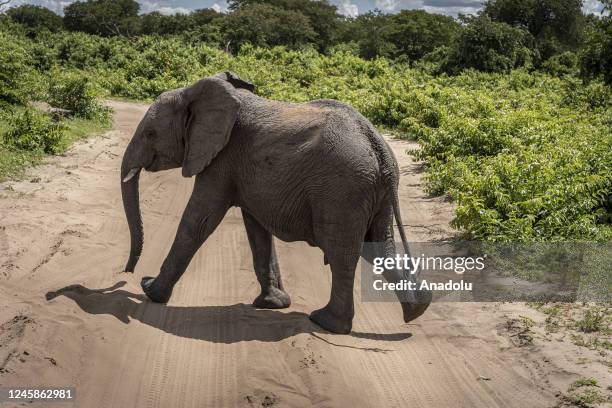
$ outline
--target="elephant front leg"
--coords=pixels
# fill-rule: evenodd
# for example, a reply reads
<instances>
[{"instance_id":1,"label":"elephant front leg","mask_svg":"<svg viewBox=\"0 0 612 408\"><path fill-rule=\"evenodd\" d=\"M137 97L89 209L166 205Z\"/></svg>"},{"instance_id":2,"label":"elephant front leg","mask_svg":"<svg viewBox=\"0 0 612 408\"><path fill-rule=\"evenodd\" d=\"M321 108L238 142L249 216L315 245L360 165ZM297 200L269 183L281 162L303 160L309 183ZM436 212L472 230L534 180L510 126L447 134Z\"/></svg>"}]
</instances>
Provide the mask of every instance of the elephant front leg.
<instances>
[{"instance_id":1,"label":"elephant front leg","mask_svg":"<svg viewBox=\"0 0 612 408\"><path fill-rule=\"evenodd\" d=\"M254 269L261 287L261 293L253 302L254 307L275 309L288 307L291 302L289 295L284 291L274 245L272 234L266 230L263 226L248 213L242 209L242 213L253 258Z\"/></svg>"},{"instance_id":2,"label":"elephant front leg","mask_svg":"<svg viewBox=\"0 0 612 408\"><path fill-rule=\"evenodd\" d=\"M212 234L223 218L229 207L223 203L207 201L197 194L193 194L184 212L174 241L169 253L163 263L159 274L156 278L150 277L144 277L141 282L142 289L151 300L161 303L166 303L170 298L174 287L185 271L191 260L204 241Z\"/></svg>"}]
</instances>

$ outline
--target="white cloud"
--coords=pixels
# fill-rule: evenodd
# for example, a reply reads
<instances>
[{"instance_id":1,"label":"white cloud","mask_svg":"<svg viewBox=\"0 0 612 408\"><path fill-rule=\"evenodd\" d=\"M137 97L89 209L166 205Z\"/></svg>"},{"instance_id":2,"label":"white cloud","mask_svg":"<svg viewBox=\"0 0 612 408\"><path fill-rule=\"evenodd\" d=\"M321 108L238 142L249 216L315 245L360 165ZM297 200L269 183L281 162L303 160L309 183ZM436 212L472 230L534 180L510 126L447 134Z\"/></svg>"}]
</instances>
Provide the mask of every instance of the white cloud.
<instances>
[{"instance_id":1,"label":"white cloud","mask_svg":"<svg viewBox=\"0 0 612 408\"><path fill-rule=\"evenodd\" d=\"M358 16L359 14L359 10L357 5L352 3L348 0L342 0L340 4L338 6L338 12L343 15L349 17L354 18Z\"/></svg>"},{"instance_id":2,"label":"white cloud","mask_svg":"<svg viewBox=\"0 0 612 408\"><path fill-rule=\"evenodd\" d=\"M187 14L191 12L189 9L181 7L174 7L164 6L159 8L155 10L164 15L183 14Z\"/></svg>"},{"instance_id":3,"label":"white cloud","mask_svg":"<svg viewBox=\"0 0 612 408\"><path fill-rule=\"evenodd\" d=\"M375 0L375 2L376 8L380 9L380 10L389 12L393 11L397 11L398 7L400 4L400 0Z\"/></svg>"},{"instance_id":4,"label":"white cloud","mask_svg":"<svg viewBox=\"0 0 612 408\"><path fill-rule=\"evenodd\" d=\"M463 7L459 6L455 7L443 7L423 6L422 9L430 13L442 14L455 17L459 14L470 15L474 15L481 9L476 7Z\"/></svg>"},{"instance_id":5,"label":"white cloud","mask_svg":"<svg viewBox=\"0 0 612 408\"><path fill-rule=\"evenodd\" d=\"M588 13L586 14L592 13L598 15L600 14L603 7L600 1L596 0L586 0L583 2L583 6L582 8L583 12Z\"/></svg>"},{"instance_id":6,"label":"white cloud","mask_svg":"<svg viewBox=\"0 0 612 408\"><path fill-rule=\"evenodd\" d=\"M182 7L173 7L161 4L156 2L150 1L140 1L141 6L140 11L142 13L148 13L156 11L164 15L171 15L180 13L185 14L189 13L192 10Z\"/></svg>"},{"instance_id":7,"label":"white cloud","mask_svg":"<svg viewBox=\"0 0 612 408\"><path fill-rule=\"evenodd\" d=\"M221 13L226 12L228 8L228 4L226 1L222 1L221 3L216 2L209 8L211 8L216 11Z\"/></svg>"}]
</instances>

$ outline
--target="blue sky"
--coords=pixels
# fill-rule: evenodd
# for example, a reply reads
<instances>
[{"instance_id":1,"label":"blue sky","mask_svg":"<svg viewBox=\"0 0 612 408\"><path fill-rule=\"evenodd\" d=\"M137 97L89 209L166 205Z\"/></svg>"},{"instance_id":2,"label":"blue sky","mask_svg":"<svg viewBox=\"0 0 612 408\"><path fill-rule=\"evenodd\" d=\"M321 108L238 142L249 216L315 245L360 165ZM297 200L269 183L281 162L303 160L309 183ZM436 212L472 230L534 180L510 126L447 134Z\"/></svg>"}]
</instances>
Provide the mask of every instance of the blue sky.
<instances>
[{"instance_id":1,"label":"blue sky","mask_svg":"<svg viewBox=\"0 0 612 408\"><path fill-rule=\"evenodd\" d=\"M338 7L340 13L349 16L355 16L376 8L386 12L394 12L404 9L422 9L431 12L455 16L459 13L468 14L475 14L481 7L482 0L329 0ZM138 0L141 5L141 12L159 11L165 14L171 14L179 12L185 13L197 8L212 8L222 11L226 10L228 4L223 0ZM41 5L60 13L64 6L70 4L71 0L14 0L12 4L17 5L26 3ZM587 12L598 12L602 9L598 0L585 0L583 9Z\"/></svg>"}]
</instances>

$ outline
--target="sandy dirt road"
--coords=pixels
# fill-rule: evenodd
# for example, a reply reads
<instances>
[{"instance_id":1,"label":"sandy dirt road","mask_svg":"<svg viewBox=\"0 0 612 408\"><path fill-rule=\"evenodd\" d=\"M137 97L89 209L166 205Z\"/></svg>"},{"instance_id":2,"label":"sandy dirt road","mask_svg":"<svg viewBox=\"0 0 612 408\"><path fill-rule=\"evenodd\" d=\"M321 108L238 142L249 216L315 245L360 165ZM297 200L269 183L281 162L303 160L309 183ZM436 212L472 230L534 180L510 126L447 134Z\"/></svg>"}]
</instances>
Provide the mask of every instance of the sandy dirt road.
<instances>
[{"instance_id":1,"label":"sandy dirt road","mask_svg":"<svg viewBox=\"0 0 612 408\"><path fill-rule=\"evenodd\" d=\"M110 102L116 111L114 130L79 143L65 155L31 171L25 181L2 183L0 208L0 386L76 386L76 407L214 407L267 406L290 407L531 407L555 405L554 392L574 377L569 363L544 363L546 353L538 348L514 348L510 338L499 331L505 317L530 312L522 305L438 303L413 324L403 324L397 303L360 303L358 294L352 335L331 335L309 322L307 313L327 303L331 278L320 251L301 243L277 243L283 279L294 304L283 311L257 310L249 305L259 291L239 210L233 208L194 258L167 306L146 302L138 284L142 276L156 274L172 242L180 216L191 191L193 180L181 178L179 170L141 175L141 201L145 231L144 252L134 274L120 273L129 252L129 238L120 198L119 167L123 150L147 106L122 102ZM428 198L421 189L420 165L411 161L404 151L417 145L410 142L390 141L402 168L401 207L410 241L427 241L449 237L452 208L440 198Z\"/></svg>"}]
</instances>

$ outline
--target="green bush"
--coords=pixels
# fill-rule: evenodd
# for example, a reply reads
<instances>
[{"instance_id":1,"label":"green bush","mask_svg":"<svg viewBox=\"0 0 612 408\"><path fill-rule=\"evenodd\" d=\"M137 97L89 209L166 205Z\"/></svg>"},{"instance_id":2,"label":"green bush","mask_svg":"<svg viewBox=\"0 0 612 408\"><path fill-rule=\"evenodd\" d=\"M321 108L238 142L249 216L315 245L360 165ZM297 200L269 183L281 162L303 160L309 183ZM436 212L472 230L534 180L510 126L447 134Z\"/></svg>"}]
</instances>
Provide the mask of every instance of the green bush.
<instances>
[{"instance_id":1,"label":"green bush","mask_svg":"<svg viewBox=\"0 0 612 408\"><path fill-rule=\"evenodd\" d=\"M578 73L578 60L577 55L570 51L568 51L563 53L555 55L542 64L542 69L552 75L558 76L569 75L569 74L574 75Z\"/></svg>"},{"instance_id":2,"label":"green bush","mask_svg":"<svg viewBox=\"0 0 612 408\"><path fill-rule=\"evenodd\" d=\"M97 100L96 95L91 84L86 76L72 73L66 74L59 74L55 75L49 88L49 95L48 102L53 106L69 110L73 116L89 119L93 119L104 122L110 120L110 109L104 106Z\"/></svg>"},{"instance_id":3,"label":"green bush","mask_svg":"<svg viewBox=\"0 0 612 408\"><path fill-rule=\"evenodd\" d=\"M612 138L610 110L610 90L599 82L585 86L573 77L563 80L532 74L528 81L519 70L507 76L491 76L468 74L447 80L442 90L428 87L418 91L418 100L426 101L420 111L439 109L437 122L429 125L424 117L413 114L399 125L420 140L422 148L413 154L429 163L427 178L429 191L434 194L447 193L457 201L458 208L452 225L469 233L472 238L496 241L514 241L609 240L612 236L609 213L612 193Z\"/></svg>"},{"instance_id":4,"label":"green bush","mask_svg":"<svg viewBox=\"0 0 612 408\"><path fill-rule=\"evenodd\" d=\"M63 143L63 133L65 129L61 123L54 121L48 116L32 108L27 108L21 112L13 114L9 119L9 129L4 136L4 142L7 146L32 152L43 152L49 154L54 154L62 151L65 147Z\"/></svg>"},{"instance_id":5,"label":"green bush","mask_svg":"<svg viewBox=\"0 0 612 408\"><path fill-rule=\"evenodd\" d=\"M30 64L31 60L25 40L0 31L0 65L0 104L24 104L34 95L38 93L36 72Z\"/></svg>"}]
</instances>

